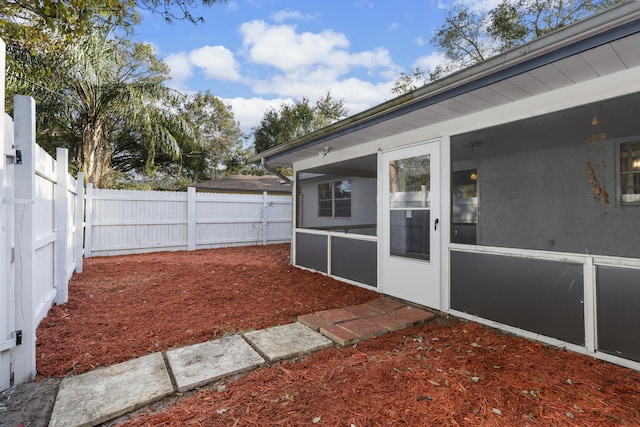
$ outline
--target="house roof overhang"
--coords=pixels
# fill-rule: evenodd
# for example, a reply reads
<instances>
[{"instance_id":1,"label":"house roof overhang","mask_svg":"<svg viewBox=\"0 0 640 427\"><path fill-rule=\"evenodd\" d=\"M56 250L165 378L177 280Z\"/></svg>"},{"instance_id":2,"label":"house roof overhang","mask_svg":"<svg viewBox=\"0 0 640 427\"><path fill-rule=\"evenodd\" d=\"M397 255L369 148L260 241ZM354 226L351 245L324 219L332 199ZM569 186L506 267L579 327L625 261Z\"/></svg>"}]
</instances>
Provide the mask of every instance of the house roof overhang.
<instances>
[{"instance_id":1,"label":"house roof overhang","mask_svg":"<svg viewBox=\"0 0 640 427\"><path fill-rule=\"evenodd\" d=\"M295 162L318 155L318 146L329 144L336 148L344 148L470 114L519 100L640 65L640 2L629 1L477 64L304 136L260 153L250 159L251 162L265 162L274 166L292 166Z\"/></svg>"}]
</instances>

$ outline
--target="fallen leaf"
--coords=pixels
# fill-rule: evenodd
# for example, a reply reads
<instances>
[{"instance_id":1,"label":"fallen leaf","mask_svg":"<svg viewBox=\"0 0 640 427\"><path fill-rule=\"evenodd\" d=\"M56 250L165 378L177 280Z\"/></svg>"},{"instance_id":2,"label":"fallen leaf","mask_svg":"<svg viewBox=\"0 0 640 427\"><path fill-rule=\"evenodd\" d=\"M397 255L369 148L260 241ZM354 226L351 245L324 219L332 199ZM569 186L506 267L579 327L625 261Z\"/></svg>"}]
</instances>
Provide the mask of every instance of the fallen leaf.
<instances>
[{"instance_id":1,"label":"fallen leaf","mask_svg":"<svg viewBox=\"0 0 640 427\"><path fill-rule=\"evenodd\" d=\"M500 415L502 415L502 413L499 409L495 408L492 409L492 410L495 414Z\"/></svg>"}]
</instances>

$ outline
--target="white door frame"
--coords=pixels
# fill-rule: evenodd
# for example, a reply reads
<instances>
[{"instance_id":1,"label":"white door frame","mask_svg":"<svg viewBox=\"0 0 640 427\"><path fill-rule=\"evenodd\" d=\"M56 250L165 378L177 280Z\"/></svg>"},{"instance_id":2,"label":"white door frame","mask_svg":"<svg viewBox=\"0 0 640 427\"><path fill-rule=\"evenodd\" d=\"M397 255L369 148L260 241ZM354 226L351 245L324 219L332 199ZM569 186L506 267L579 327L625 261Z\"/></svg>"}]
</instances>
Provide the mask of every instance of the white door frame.
<instances>
[{"instance_id":1,"label":"white door frame","mask_svg":"<svg viewBox=\"0 0 640 427\"><path fill-rule=\"evenodd\" d=\"M445 255L441 245L442 237L442 230L448 230L448 220L443 222L442 214L441 179L441 164L440 153L441 139L434 139L382 152L378 155L378 167L379 171L378 190L379 269L379 289L383 293L432 308L439 309L443 306L442 277L442 256ZM423 154L431 154L430 168L431 174L431 198L430 225L431 256L429 261L399 257L390 255L390 219L388 193L388 162L391 160L414 157ZM434 229L434 221L438 219L438 227Z\"/></svg>"}]
</instances>

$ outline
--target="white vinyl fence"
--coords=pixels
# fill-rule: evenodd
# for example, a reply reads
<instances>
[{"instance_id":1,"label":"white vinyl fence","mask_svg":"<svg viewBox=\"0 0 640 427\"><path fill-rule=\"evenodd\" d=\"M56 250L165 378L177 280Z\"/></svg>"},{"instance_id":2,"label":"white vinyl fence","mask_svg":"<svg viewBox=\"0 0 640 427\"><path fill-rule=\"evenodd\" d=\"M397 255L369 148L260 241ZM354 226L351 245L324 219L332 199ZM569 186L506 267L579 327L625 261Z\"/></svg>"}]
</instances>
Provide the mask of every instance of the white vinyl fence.
<instances>
[{"instance_id":1,"label":"white vinyl fence","mask_svg":"<svg viewBox=\"0 0 640 427\"><path fill-rule=\"evenodd\" d=\"M14 119L3 114L3 129L0 147L0 181L1 185L0 226L2 233L0 241L0 391L14 384L20 384L34 379L36 371L36 328L54 303L63 305L68 299L68 283L74 270L81 270L82 246L75 243L81 242L82 228L82 217L76 213L78 209L82 210L82 174L79 185L67 172L67 149L57 149L57 162L35 143L35 101L30 97L16 96L14 100Z\"/></svg>"},{"instance_id":2,"label":"white vinyl fence","mask_svg":"<svg viewBox=\"0 0 640 427\"><path fill-rule=\"evenodd\" d=\"M0 39L0 391L33 380L36 373L36 329L53 304L65 304L68 299L68 283L74 271L81 274L83 257L174 250L191 250L231 246L289 242L291 238L292 197L263 194L223 194L197 193L193 187L186 192L157 192L94 190L90 184L85 189L83 173L79 173L76 181L68 172L68 154L66 149L58 148L54 159L36 144L36 107L33 98L22 96L14 97L14 118L4 114L5 76L5 45Z\"/></svg>"},{"instance_id":3,"label":"white vinyl fence","mask_svg":"<svg viewBox=\"0 0 640 427\"><path fill-rule=\"evenodd\" d=\"M248 194L225 194L198 192L192 186L185 192L130 191L93 189L89 183L86 193L86 206L85 257L163 251L192 250L243 245L262 245L289 242L291 238L292 200L290 195Z\"/></svg>"}]
</instances>

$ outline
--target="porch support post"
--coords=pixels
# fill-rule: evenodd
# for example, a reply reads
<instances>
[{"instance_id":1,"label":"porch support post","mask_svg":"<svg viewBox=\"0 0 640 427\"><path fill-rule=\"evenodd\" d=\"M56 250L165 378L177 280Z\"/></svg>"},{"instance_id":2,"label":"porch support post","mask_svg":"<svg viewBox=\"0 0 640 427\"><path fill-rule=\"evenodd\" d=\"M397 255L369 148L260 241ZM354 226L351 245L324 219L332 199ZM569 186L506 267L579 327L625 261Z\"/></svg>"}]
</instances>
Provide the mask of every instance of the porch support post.
<instances>
[{"instance_id":1,"label":"porch support post","mask_svg":"<svg viewBox=\"0 0 640 427\"><path fill-rule=\"evenodd\" d=\"M450 137L447 135L441 137L440 146L440 199L439 203L440 207L440 223L441 227L440 238L440 302L441 310L446 311L450 309L450 260L449 247L450 243L451 215L450 211L451 207L450 199L451 189L450 179L451 175L450 144Z\"/></svg>"},{"instance_id":2,"label":"porch support post","mask_svg":"<svg viewBox=\"0 0 640 427\"><path fill-rule=\"evenodd\" d=\"M583 268L584 286L584 295L583 299L584 313L585 337L585 346L588 352L595 353L597 345L597 321L596 292L596 269L593 258L589 256L585 260Z\"/></svg>"}]
</instances>

